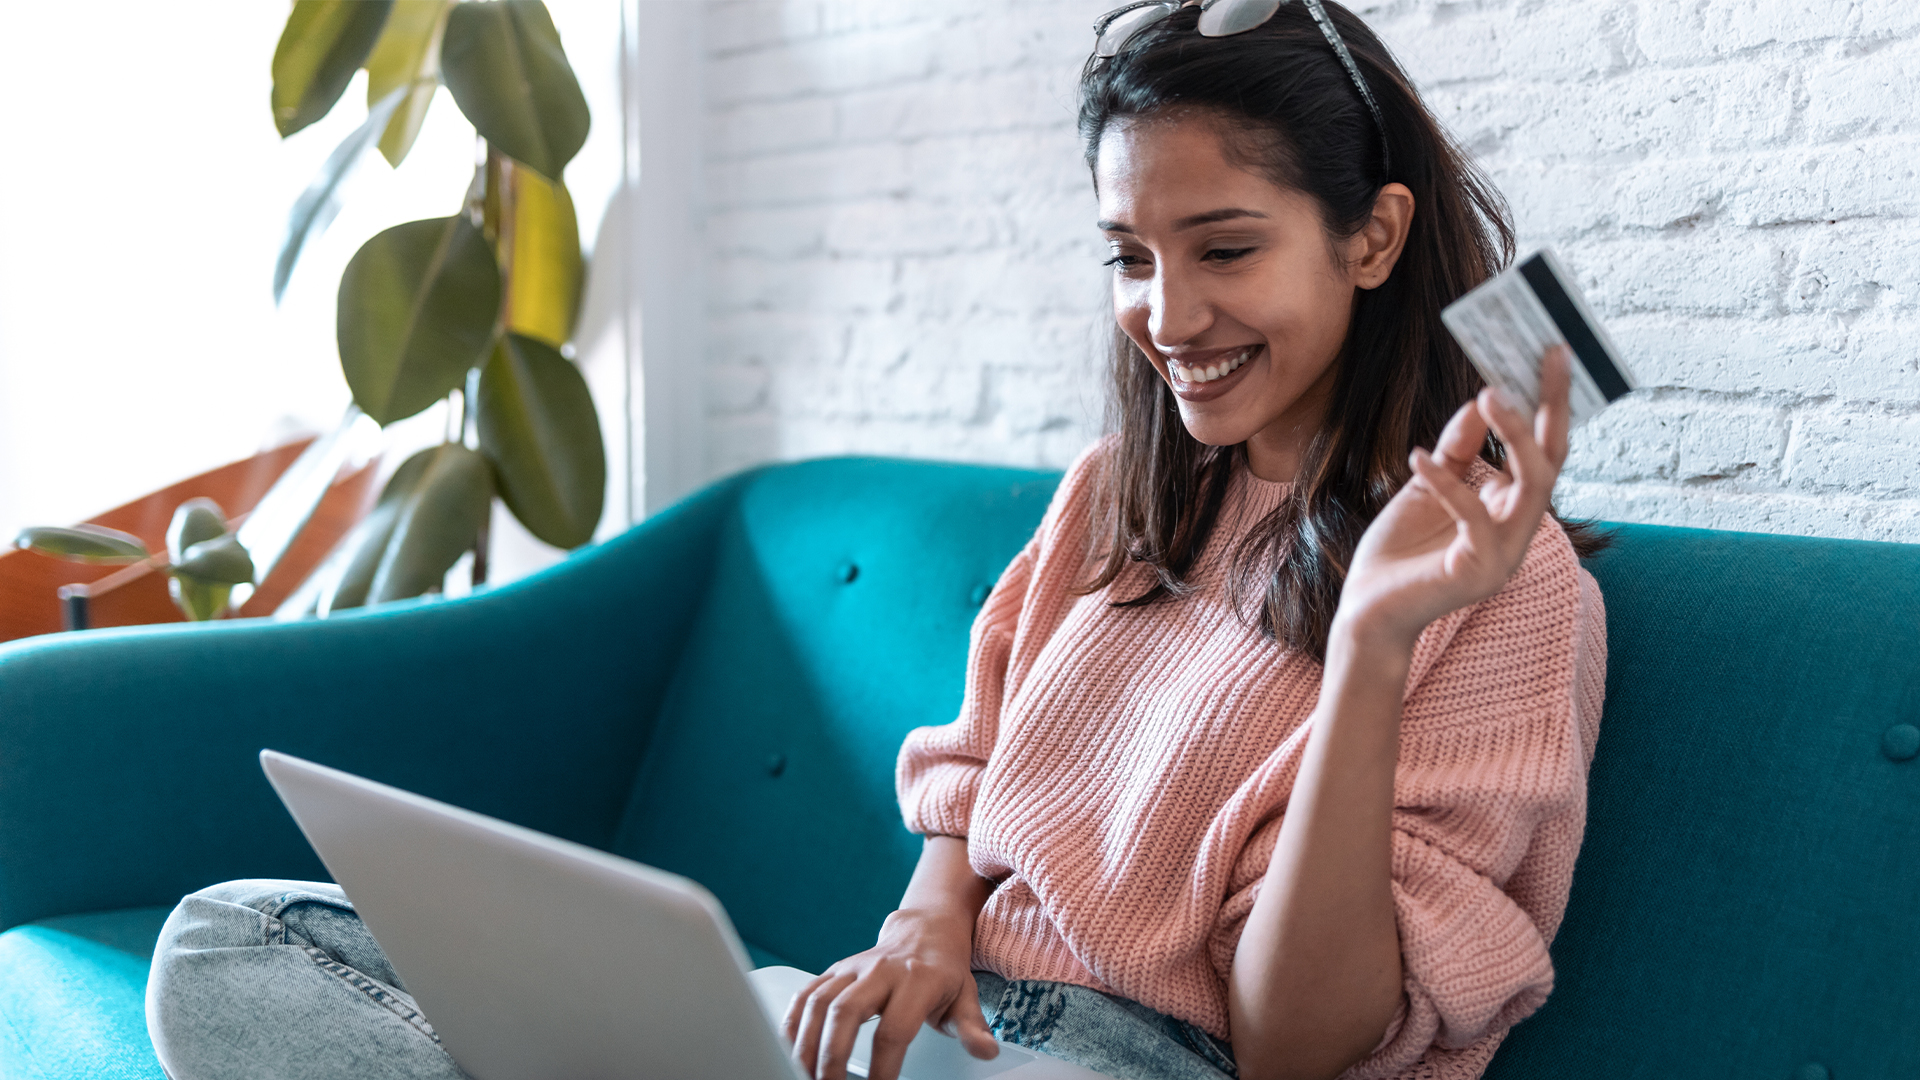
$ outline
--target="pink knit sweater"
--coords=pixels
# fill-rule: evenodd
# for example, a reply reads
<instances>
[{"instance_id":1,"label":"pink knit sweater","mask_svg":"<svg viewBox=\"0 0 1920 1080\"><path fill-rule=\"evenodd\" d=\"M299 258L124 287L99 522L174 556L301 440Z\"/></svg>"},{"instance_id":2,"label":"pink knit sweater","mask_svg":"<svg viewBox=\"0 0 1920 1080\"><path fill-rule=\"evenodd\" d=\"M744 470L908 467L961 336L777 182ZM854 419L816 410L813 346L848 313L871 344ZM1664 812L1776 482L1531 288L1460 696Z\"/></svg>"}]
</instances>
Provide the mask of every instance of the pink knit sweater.
<instances>
[{"instance_id":1,"label":"pink knit sweater","mask_svg":"<svg viewBox=\"0 0 1920 1080\"><path fill-rule=\"evenodd\" d=\"M1078 596L1099 472L1112 444L1099 443L1070 468L1037 534L1004 573L973 626L965 700L955 723L912 731L900 755L896 782L907 825L916 832L967 836L974 871L998 883L976 923L974 964L1009 978L1063 981L1121 995L1230 1039L1225 981L1244 922L1259 892L1302 755L1323 672L1313 659L1265 640L1228 603L1224 572L1232 541L1278 505L1288 488L1238 471L1187 598L1126 610L1107 603L1142 589L1131 571L1106 592ZM1392 842L1392 884L1404 962L1406 999L1386 1038L1347 1077L1464 1080L1478 1077L1509 1027L1539 1007L1553 986L1548 945L1563 914L1584 823L1586 775L1597 733L1604 682L1605 628L1600 592L1551 518L1542 525L1520 569L1498 595L1431 624L1415 648L1403 712Z\"/></svg>"}]
</instances>

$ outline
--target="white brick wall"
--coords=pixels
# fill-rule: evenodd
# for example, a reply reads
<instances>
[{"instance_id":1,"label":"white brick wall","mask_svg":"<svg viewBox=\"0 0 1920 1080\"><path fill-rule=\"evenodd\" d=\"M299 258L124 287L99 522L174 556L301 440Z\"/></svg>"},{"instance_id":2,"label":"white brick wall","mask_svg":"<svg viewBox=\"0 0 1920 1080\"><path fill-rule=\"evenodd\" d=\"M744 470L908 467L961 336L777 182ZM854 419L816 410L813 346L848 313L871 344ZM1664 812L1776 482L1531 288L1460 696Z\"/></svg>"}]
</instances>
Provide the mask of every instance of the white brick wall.
<instances>
[{"instance_id":1,"label":"white brick wall","mask_svg":"<svg viewBox=\"0 0 1920 1080\"><path fill-rule=\"evenodd\" d=\"M1920 94L1920 5L1892 0L1401 0L1358 7L1397 52L1437 113L1483 162L1512 203L1524 247L1551 242L1572 265L1647 389L1577 432L1560 499L1568 513L1616 519L1920 542ZM1075 74L1089 47L1091 20L1115 0L771 0L712 4L707 21L708 466L715 475L766 459L863 452L1061 466L1099 430L1104 283L1092 201L1072 125Z\"/></svg>"}]
</instances>

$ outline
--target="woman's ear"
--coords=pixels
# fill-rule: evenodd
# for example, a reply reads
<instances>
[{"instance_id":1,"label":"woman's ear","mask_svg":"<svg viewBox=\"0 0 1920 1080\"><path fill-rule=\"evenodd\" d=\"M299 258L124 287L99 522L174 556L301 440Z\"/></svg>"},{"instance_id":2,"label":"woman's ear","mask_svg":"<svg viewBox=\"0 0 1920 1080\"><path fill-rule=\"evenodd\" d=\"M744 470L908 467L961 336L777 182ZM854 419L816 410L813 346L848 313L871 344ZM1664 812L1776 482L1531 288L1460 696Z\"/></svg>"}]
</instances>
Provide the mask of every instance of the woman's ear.
<instances>
[{"instance_id":1,"label":"woman's ear","mask_svg":"<svg viewBox=\"0 0 1920 1080\"><path fill-rule=\"evenodd\" d=\"M1370 219L1354 239L1349 254L1355 284L1362 289L1374 289L1387 280L1404 248L1415 210L1413 195L1405 185L1395 182L1383 186L1376 198Z\"/></svg>"}]
</instances>

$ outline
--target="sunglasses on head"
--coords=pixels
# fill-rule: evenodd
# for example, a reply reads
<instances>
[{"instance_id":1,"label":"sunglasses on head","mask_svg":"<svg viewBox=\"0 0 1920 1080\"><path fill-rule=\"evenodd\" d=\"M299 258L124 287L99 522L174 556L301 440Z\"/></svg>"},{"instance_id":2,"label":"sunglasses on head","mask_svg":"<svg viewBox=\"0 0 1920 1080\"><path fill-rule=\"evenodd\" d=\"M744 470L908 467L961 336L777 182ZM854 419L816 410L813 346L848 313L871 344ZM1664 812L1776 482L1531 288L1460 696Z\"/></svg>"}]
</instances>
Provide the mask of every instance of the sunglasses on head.
<instances>
[{"instance_id":1,"label":"sunglasses on head","mask_svg":"<svg viewBox=\"0 0 1920 1080\"><path fill-rule=\"evenodd\" d=\"M1096 37L1095 58L1110 59L1120 54L1136 36L1164 20L1186 5L1180 0L1139 0L1106 13L1094 25ZM1197 30L1204 37L1226 37L1252 30L1268 22L1280 8L1292 0L1202 0ZM1386 130L1383 114L1347 46L1319 0L1301 0L1349 76L1375 121L1381 137L1382 173L1387 174L1389 163Z\"/></svg>"}]
</instances>

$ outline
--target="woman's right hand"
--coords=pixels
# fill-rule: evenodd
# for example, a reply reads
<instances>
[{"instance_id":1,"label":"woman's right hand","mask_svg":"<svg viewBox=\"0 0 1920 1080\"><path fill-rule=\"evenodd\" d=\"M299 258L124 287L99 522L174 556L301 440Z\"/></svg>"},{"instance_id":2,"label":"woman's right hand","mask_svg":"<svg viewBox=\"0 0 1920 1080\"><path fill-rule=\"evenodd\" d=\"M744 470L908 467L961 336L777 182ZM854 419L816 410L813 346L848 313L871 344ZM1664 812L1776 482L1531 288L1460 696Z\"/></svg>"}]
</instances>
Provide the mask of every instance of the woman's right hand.
<instances>
[{"instance_id":1,"label":"woman's right hand","mask_svg":"<svg viewBox=\"0 0 1920 1080\"><path fill-rule=\"evenodd\" d=\"M868 1080L897 1080L908 1045L926 1022L960 1039L969 1054L986 1060L997 1055L997 1046L979 1006L971 964L973 921L956 912L901 909L889 916L874 947L832 965L797 994L786 1013L783 1028L802 1073L817 1080L845 1080L848 1060L860 1026L875 1014L881 1017L873 1042Z\"/></svg>"}]
</instances>

